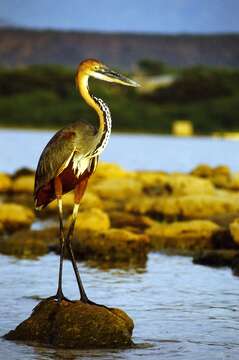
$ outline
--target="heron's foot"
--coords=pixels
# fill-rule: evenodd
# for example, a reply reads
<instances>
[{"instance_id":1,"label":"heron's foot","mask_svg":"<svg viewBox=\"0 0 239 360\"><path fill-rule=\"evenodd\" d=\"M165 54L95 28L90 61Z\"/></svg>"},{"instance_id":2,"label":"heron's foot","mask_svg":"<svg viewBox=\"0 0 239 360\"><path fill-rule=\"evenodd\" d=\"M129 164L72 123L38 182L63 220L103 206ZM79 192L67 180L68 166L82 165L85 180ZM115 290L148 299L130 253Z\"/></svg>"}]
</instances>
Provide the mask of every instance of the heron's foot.
<instances>
[{"instance_id":1,"label":"heron's foot","mask_svg":"<svg viewBox=\"0 0 239 360\"><path fill-rule=\"evenodd\" d=\"M58 288L56 295L54 295L46 299L46 300L50 300L52 299L58 301L56 302L60 304L63 301L69 302L73 302L73 301L64 296L64 295L61 289L59 290Z\"/></svg>"},{"instance_id":2,"label":"heron's foot","mask_svg":"<svg viewBox=\"0 0 239 360\"><path fill-rule=\"evenodd\" d=\"M106 309L110 309L108 307L102 304L99 304L94 302L89 299L87 298L89 297L81 297L80 301L83 303L91 305L93 305L106 308Z\"/></svg>"},{"instance_id":3,"label":"heron's foot","mask_svg":"<svg viewBox=\"0 0 239 360\"><path fill-rule=\"evenodd\" d=\"M62 291L57 291L57 293L55 295L45 298L39 303L34 307L32 311L33 313L37 311L42 305L50 300L54 300L57 304L59 304L63 301L70 302L70 303L74 303L76 301L73 301L65 297Z\"/></svg>"}]
</instances>

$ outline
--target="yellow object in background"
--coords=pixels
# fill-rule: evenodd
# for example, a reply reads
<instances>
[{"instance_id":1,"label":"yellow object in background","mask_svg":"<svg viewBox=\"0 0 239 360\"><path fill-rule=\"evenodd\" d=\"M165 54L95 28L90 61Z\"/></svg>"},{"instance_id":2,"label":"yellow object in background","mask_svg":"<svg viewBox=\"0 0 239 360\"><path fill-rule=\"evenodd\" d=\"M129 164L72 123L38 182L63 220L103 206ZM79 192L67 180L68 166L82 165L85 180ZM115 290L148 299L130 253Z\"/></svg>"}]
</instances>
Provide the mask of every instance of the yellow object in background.
<instances>
[{"instance_id":1,"label":"yellow object in background","mask_svg":"<svg viewBox=\"0 0 239 360\"><path fill-rule=\"evenodd\" d=\"M172 134L176 136L192 136L193 134L193 125L191 121L187 120L178 120L173 122L172 130Z\"/></svg>"}]
</instances>

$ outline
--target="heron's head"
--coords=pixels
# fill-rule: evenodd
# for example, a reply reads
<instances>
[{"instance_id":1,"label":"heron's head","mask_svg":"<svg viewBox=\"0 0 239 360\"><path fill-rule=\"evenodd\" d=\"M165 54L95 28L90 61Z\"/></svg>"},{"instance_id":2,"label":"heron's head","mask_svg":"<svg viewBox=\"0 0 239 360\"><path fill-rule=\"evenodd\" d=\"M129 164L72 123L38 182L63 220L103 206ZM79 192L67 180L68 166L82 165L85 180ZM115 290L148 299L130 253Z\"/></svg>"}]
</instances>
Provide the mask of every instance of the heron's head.
<instances>
[{"instance_id":1,"label":"heron's head","mask_svg":"<svg viewBox=\"0 0 239 360\"><path fill-rule=\"evenodd\" d=\"M81 73L86 75L91 76L97 79L103 80L109 82L116 83L128 86L136 87L140 86L138 83L122 75L117 72L112 70L100 61L93 59L87 59L80 63L78 70L78 73Z\"/></svg>"}]
</instances>

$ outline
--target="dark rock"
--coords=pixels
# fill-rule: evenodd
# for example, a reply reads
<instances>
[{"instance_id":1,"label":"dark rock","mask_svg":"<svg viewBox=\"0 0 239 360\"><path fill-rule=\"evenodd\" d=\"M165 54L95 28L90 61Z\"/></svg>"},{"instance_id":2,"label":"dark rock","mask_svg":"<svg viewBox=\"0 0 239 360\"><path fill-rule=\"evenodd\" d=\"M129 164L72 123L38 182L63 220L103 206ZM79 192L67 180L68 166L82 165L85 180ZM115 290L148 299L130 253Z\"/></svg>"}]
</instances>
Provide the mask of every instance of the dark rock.
<instances>
[{"instance_id":1,"label":"dark rock","mask_svg":"<svg viewBox=\"0 0 239 360\"><path fill-rule=\"evenodd\" d=\"M110 220L112 227L119 228L124 228L129 227L138 229L142 231L151 226L153 222L149 217L130 213L121 211L114 211L109 213Z\"/></svg>"},{"instance_id":2,"label":"dark rock","mask_svg":"<svg viewBox=\"0 0 239 360\"><path fill-rule=\"evenodd\" d=\"M22 176L33 175L35 174L35 171L32 169L25 167L18 169L12 176L13 179L15 179Z\"/></svg>"},{"instance_id":3,"label":"dark rock","mask_svg":"<svg viewBox=\"0 0 239 360\"><path fill-rule=\"evenodd\" d=\"M124 229L114 229L112 228L108 230L99 232L91 231L83 231L77 234L73 242L73 247L77 258L82 259L92 259L111 262L123 262L128 263L132 262L141 264L147 260L147 254L150 248L149 239L146 235L133 233Z\"/></svg>"},{"instance_id":4,"label":"dark rock","mask_svg":"<svg viewBox=\"0 0 239 360\"><path fill-rule=\"evenodd\" d=\"M28 193L17 193L9 192L4 196L3 200L4 202L8 202L15 203L28 207L32 209L34 208L34 202L32 194Z\"/></svg>"},{"instance_id":5,"label":"dark rock","mask_svg":"<svg viewBox=\"0 0 239 360\"><path fill-rule=\"evenodd\" d=\"M58 232L56 228L49 228L42 230L24 230L18 231L11 235L11 236L0 238L0 253L8 255L13 255L17 257L24 258L34 258L38 256L44 255L50 251L50 245L53 243L57 243L57 236Z\"/></svg>"},{"instance_id":6,"label":"dark rock","mask_svg":"<svg viewBox=\"0 0 239 360\"><path fill-rule=\"evenodd\" d=\"M237 212L233 213L227 212L228 213L219 214L211 216L208 217L208 220L210 220L222 227L226 228L228 229L230 224L236 219L239 217L239 213Z\"/></svg>"},{"instance_id":7,"label":"dark rock","mask_svg":"<svg viewBox=\"0 0 239 360\"><path fill-rule=\"evenodd\" d=\"M212 240L212 244L214 249L238 249L239 251L239 245L235 243L231 234L229 228L219 228L221 229L214 234L213 235Z\"/></svg>"},{"instance_id":8,"label":"dark rock","mask_svg":"<svg viewBox=\"0 0 239 360\"><path fill-rule=\"evenodd\" d=\"M233 273L235 276L239 276L239 252L238 255L233 258L231 266L232 268Z\"/></svg>"},{"instance_id":9,"label":"dark rock","mask_svg":"<svg viewBox=\"0 0 239 360\"><path fill-rule=\"evenodd\" d=\"M100 306L85 304L80 301L73 302L63 301L59 304L53 300L46 299L41 302L33 311L30 317L24 321L13 330L4 336L7 340L19 340L28 343L32 343L57 347L68 348L111 348L128 347L133 344L131 338L134 325L132 320L126 313L119 309L108 308Z\"/></svg>"},{"instance_id":10,"label":"dark rock","mask_svg":"<svg viewBox=\"0 0 239 360\"><path fill-rule=\"evenodd\" d=\"M112 229L114 228L108 230L99 232L86 230L82 230L75 234L72 244L75 256L77 260L88 260L97 265L102 265L109 268L116 267L144 267L147 260L147 255L150 248L149 240L146 235L134 233L124 229ZM59 243L56 243L50 246L50 250L59 254L60 250ZM64 256L69 257L68 252L66 251Z\"/></svg>"},{"instance_id":11,"label":"dark rock","mask_svg":"<svg viewBox=\"0 0 239 360\"><path fill-rule=\"evenodd\" d=\"M200 252L194 256L193 261L193 263L197 264L210 266L215 267L222 267L227 266L232 267L235 261L235 259L238 259L239 255L239 251L237 250L206 250L201 252ZM236 267L236 262L235 264L235 269Z\"/></svg>"}]
</instances>

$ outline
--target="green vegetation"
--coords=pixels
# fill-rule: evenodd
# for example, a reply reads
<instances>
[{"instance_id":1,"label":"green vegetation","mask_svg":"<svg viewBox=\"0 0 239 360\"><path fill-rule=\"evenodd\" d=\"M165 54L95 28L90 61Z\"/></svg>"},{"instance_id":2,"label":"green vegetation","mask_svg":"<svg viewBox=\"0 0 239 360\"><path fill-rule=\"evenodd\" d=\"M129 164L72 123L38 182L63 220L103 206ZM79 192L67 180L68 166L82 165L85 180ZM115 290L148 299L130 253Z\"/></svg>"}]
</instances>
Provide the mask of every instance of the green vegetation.
<instances>
[{"instance_id":1,"label":"green vegetation","mask_svg":"<svg viewBox=\"0 0 239 360\"><path fill-rule=\"evenodd\" d=\"M171 73L173 70L173 69L168 67L166 64L160 61L153 60L149 59L142 59L138 64L141 71L148 75L159 75L164 74L170 71Z\"/></svg>"},{"instance_id":2,"label":"green vegetation","mask_svg":"<svg viewBox=\"0 0 239 360\"><path fill-rule=\"evenodd\" d=\"M92 80L91 84L92 92L103 99L109 104L113 117L113 129L119 131L156 132L169 133L171 129L173 121L181 119L191 120L197 133L209 133L213 131L226 131L239 130L239 70L233 69L217 69L202 67L196 67L182 70L171 69L160 62L142 60L139 65L141 73L144 72L147 82L147 77L161 74L172 74L176 79L169 87L159 87L148 93L141 91ZM80 119L92 120L96 119L93 113L79 96L74 81L74 70L59 66L31 66L20 69L0 69L0 125L5 126L30 127L46 128L53 127L57 128Z\"/></svg>"}]
</instances>

